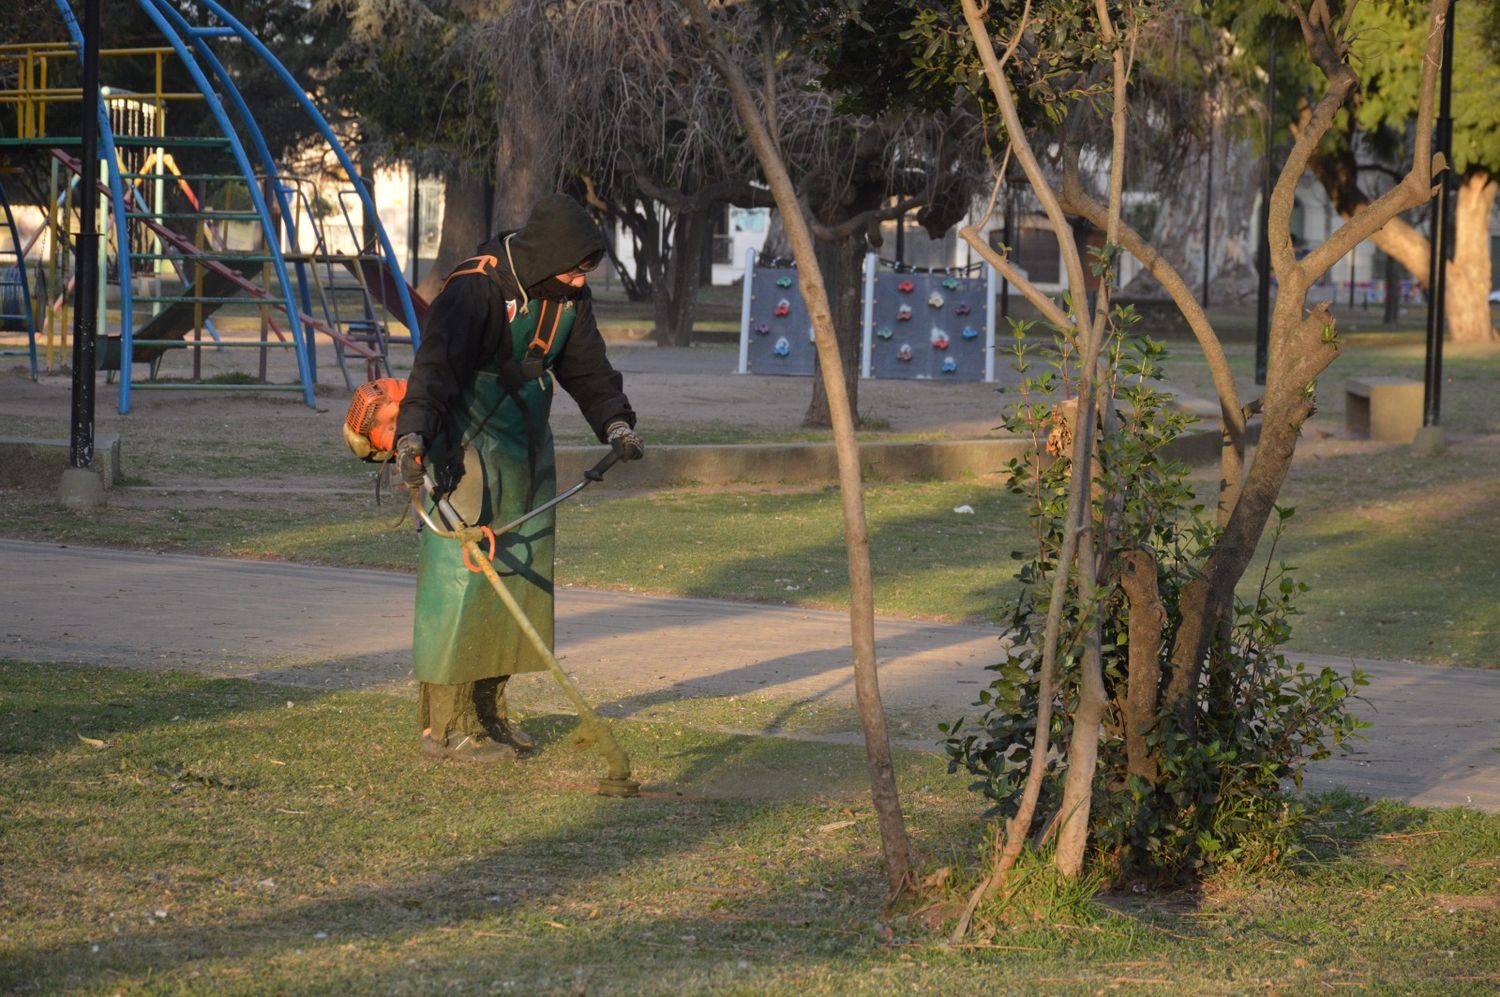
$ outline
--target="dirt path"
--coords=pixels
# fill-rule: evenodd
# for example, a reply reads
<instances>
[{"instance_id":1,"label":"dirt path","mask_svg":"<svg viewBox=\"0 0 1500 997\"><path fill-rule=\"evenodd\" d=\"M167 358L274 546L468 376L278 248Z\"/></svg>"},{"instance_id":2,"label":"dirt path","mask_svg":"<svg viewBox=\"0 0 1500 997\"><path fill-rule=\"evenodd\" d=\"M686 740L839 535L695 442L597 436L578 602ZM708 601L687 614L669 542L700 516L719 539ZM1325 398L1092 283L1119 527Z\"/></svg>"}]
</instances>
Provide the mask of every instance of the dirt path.
<instances>
[{"instance_id":1,"label":"dirt path","mask_svg":"<svg viewBox=\"0 0 1500 997\"><path fill-rule=\"evenodd\" d=\"M0 655L23 660L65 661L149 669L176 669L317 688L364 688L410 697L409 655L414 576L399 573L82 548L0 539L5 571L0 580ZM658 704L713 697L749 697L845 709L853 698L846 617L833 612L564 588L558 595L558 641L562 663L609 716L627 716ZM1345 788L1426 805L1467 805L1500 811L1500 671L1310 657L1309 664L1363 668L1372 678L1360 713L1374 724L1368 739L1352 754L1313 765L1308 788ZM876 626L883 698L914 747L934 717L949 718L969 708L1003 651L996 628L886 619ZM533 705L555 697L548 677L531 674L517 681L517 701ZM350 607L380 607L381 625L372 627Z\"/></svg>"}]
</instances>

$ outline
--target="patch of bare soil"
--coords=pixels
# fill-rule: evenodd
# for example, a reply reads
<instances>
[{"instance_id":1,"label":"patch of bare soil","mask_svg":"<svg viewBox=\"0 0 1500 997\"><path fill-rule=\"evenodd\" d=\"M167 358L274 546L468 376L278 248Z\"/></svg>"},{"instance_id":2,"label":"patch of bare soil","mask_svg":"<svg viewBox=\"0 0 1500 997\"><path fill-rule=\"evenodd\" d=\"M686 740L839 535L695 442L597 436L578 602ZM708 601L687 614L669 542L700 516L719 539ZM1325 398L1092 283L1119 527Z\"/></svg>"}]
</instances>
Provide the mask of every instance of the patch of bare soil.
<instances>
[{"instance_id":1,"label":"patch of bare soil","mask_svg":"<svg viewBox=\"0 0 1500 997\"><path fill-rule=\"evenodd\" d=\"M748 435L799 432L813 390L812 379L735 374L736 353L732 348L696 347L687 351L662 350L652 346L617 344L610 347L647 439L663 429L743 430ZM350 393L327 348L320 355L316 410L306 408L299 393L221 390L135 390L130 415L118 415L118 387L99 376L96 388L96 432L126 437L146 431L168 438L198 437L207 423L218 423L250 445L320 446L335 441ZM884 431L962 439L994 436L1005 400L994 385L972 382L912 382L866 381L859 386L861 413ZM0 372L0 434L66 437L69 429L71 376L63 365L32 383L23 365ZM553 429L564 442L583 442L592 435L571 399L560 390L553 414ZM203 351L202 376L254 372L253 351ZM283 361L270 367L270 379L289 383L295 372ZM184 359L173 357L183 368L163 370L164 375L182 378L192 373ZM404 375L406 365L398 357L395 374Z\"/></svg>"},{"instance_id":2,"label":"patch of bare soil","mask_svg":"<svg viewBox=\"0 0 1500 997\"><path fill-rule=\"evenodd\" d=\"M1451 913L1461 910L1500 911L1500 889L1485 894L1469 895L1437 894L1433 899L1435 906L1440 910Z\"/></svg>"}]
</instances>

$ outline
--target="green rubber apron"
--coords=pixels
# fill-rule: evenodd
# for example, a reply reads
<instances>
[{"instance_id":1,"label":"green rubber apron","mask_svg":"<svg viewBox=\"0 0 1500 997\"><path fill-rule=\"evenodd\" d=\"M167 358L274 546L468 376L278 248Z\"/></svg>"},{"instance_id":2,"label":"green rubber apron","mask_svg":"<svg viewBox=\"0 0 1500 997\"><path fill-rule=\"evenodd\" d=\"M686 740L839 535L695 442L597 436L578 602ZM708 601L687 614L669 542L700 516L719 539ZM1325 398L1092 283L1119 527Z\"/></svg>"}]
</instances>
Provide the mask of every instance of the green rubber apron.
<instances>
[{"instance_id":1,"label":"green rubber apron","mask_svg":"<svg viewBox=\"0 0 1500 997\"><path fill-rule=\"evenodd\" d=\"M553 438L548 419L555 388L550 370L565 344L577 313L571 302L532 300L510 322L515 364L520 364L531 346L544 357L545 374L508 391L503 385L498 359L478 371L455 404L450 424L431 450L434 467L445 467L461 451L464 473L448 498L469 525L502 526L555 496L556 484ZM421 533L413 648L413 677L427 683L460 684L503 675L544 670L545 666L483 574L466 569L460 542ZM555 511L548 511L496 540L495 569L550 648L555 640L553 587Z\"/></svg>"}]
</instances>

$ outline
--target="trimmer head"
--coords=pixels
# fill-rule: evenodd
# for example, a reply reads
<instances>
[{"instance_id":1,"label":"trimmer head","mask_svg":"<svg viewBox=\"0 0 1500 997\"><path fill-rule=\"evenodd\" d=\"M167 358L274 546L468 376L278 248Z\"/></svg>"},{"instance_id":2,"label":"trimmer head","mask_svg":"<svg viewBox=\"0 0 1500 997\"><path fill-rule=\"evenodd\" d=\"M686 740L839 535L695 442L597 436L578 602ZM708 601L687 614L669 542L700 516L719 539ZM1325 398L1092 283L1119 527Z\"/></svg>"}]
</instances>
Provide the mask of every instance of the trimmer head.
<instances>
[{"instance_id":1,"label":"trimmer head","mask_svg":"<svg viewBox=\"0 0 1500 997\"><path fill-rule=\"evenodd\" d=\"M635 780L611 778L607 777L600 780L598 786L597 794L609 797L624 798L635 797L640 794L640 785Z\"/></svg>"}]
</instances>

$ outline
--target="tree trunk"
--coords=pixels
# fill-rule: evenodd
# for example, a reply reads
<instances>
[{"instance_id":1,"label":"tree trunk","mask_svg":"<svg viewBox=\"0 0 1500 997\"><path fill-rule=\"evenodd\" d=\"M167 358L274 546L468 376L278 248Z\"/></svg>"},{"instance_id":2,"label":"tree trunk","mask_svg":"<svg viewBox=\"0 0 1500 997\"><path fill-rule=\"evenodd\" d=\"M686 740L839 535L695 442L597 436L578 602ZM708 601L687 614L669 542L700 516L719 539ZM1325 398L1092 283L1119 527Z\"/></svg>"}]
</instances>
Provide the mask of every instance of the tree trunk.
<instances>
[{"instance_id":1,"label":"tree trunk","mask_svg":"<svg viewBox=\"0 0 1500 997\"><path fill-rule=\"evenodd\" d=\"M1212 162L1213 202L1207 200L1207 173L1210 168L1206 152L1185 171L1185 181L1173 187L1171 196L1160 199L1155 225L1147 239L1199 295L1202 285L1205 236L1205 212L1211 213L1211 231L1208 238L1211 303L1218 304L1246 301L1256 291L1255 248L1251 227L1255 214L1252 209L1264 167L1262 158L1250 154L1247 143L1229 138L1222 124L1215 128ZM1120 293L1123 298L1164 298L1168 296L1153 276L1143 268Z\"/></svg>"},{"instance_id":2,"label":"tree trunk","mask_svg":"<svg viewBox=\"0 0 1500 997\"><path fill-rule=\"evenodd\" d=\"M770 213L766 237L758 253L759 257L770 259L785 259L791 256L791 251L779 210L772 209Z\"/></svg>"},{"instance_id":3,"label":"tree trunk","mask_svg":"<svg viewBox=\"0 0 1500 997\"><path fill-rule=\"evenodd\" d=\"M1065 877L1076 878L1082 873L1088 840L1093 786L1098 766L1098 753L1107 699L1101 675L1100 650L1096 630L1089 638L1080 662L1080 678L1077 703L1073 713L1073 728L1067 751L1067 765L1055 857L1055 866Z\"/></svg>"},{"instance_id":4,"label":"tree trunk","mask_svg":"<svg viewBox=\"0 0 1500 997\"><path fill-rule=\"evenodd\" d=\"M638 302L654 299L658 289L664 283L663 264L659 251L663 241L660 217L652 201L637 201L628 215L622 214L616 224L622 224L633 240L633 273L629 273L619 266L611 248L611 257L615 260L629 301Z\"/></svg>"},{"instance_id":5,"label":"tree trunk","mask_svg":"<svg viewBox=\"0 0 1500 997\"><path fill-rule=\"evenodd\" d=\"M379 252L377 229L379 206L376 202L376 163L367 148L361 147L356 152L356 167L359 172L361 181L369 197L370 203L374 210L368 213L361 211L360 253L369 253L373 250Z\"/></svg>"},{"instance_id":6,"label":"tree trunk","mask_svg":"<svg viewBox=\"0 0 1500 997\"><path fill-rule=\"evenodd\" d=\"M1148 733L1156 718L1161 673L1160 662L1163 632L1167 618L1159 593L1157 562L1148 548L1127 551L1121 556L1122 572L1120 584L1128 599L1128 663L1126 691L1119 709L1126 748L1128 773L1154 785L1158 777L1158 761L1149 744Z\"/></svg>"},{"instance_id":7,"label":"tree trunk","mask_svg":"<svg viewBox=\"0 0 1500 997\"><path fill-rule=\"evenodd\" d=\"M1073 727L1068 748L1054 864L1063 876L1075 879L1082 873L1088 842L1093 788L1098 769L1098 755L1104 718L1108 704L1103 677L1100 621L1097 614L1089 612L1090 620L1082 637L1083 650L1080 658L1077 700L1073 715ZM1094 606L1097 601L1095 574L1099 562L1094 543L1099 524L1093 518L1093 502L1085 504L1084 514L1089 520L1080 530L1078 560L1078 596L1081 606ZM1080 409L1087 413L1097 410L1097 404L1085 406L1083 397L1078 398ZM1102 484L1090 470L1090 493ZM1091 458L1097 460L1098 454L1095 442Z\"/></svg>"},{"instance_id":8,"label":"tree trunk","mask_svg":"<svg viewBox=\"0 0 1500 997\"><path fill-rule=\"evenodd\" d=\"M1401 283L1399 275L1399 265L1395 257L1385 253L1384 279L1385 289L1385 297L1382 321L1388 325L1393 324L1399 320L1401 305Z\"/></svg>"},{"instance_id":9,"label":"tree trunk","mask_svg":"<svg viewBox=\"0 0 1500 997\"><path fill-rule=\"evenodd\" d=\"M860 235L834 243L820 241L816 244L819 267L827 277L834 327L839 346L844 385L856 427L861 423L858 413L858 394L862 323L861 297L865 248L864 235ZM811 401L803 421L804 427L827 428L833 424L827 392L822 377L815 377Z\"/></svg>"},{"instance_id":10,"label":"tree trunk","mask_svg":"<svg viewBox=\"0 0 1500 997\"><path fill-rule=\"evenodd\" d=\"M1449 338L1456 343L1488 343L1496 339L1488 298L1491 287L1491 265L1489 223L1499 187L1490 172L1480 169L1472 169L1460 179L1457 195L1454 256L1447 273L1448 287L1446 309Z\"/></svg>"},{"instance_id":11,"label":"tree trunk","mask_svg":"<svg viewBox=\"0 0 1500 997\"><path fill-rule=\"evenodd\" d=\"M700 271L704 245L709 241L711 222L708 210L683 211L675 216L670 254L665 267L665 279L657 287L653 302L655 325L653 334L659 346L686 347L690 345L696 310Z\"/></svg>"},{"instance_id":12,"label":"tree trunk","mask_svg":"<svg viewBox=\"0 0 1500 997\"><path fill-rule=\"evenodd\" d=\"M904 821L879 686L874 627L873 587L859 448L855 432L854 407L839 378L821 371L830 399L849 570L851 643L856 701L864 734L873 805L877 817L888 884L893 898L913 883L913 854ZM799 285L812 322L818 356L838 364L839 351L827 289L817 262L811 229L803 215L796 190L740 68L730 58L719 39L704 0L684 0L690 15L709 52L711 61L729 89L737 113L779 207L785 213L787 232L796 253L813 264L799 270Z\"/></svg>"},{"instance_id":13,"label":"tree trunk","mask_svg":"<svg viewBox=\"0 0 1500 997\"><path fill-rule=\"evenodd\" d=\"M514 93L506 102L499 125L495 156L495 198L492 207L491 232L521 228L539 197L555 189L559 173L557 144L552 119L545 112L545 104L532 97Z\"/></svg>"},{"instance_id":14,"label":"tree trunk","mask_svg":"<svg viewBox=\"0 0 1500 997\"><path fill-rule=\"evenodd\" d=\"M487 215L486 184L481 176L469 170L461 169L449 174L444 185L444 214L437 255L432 267L418 284L417 291L429 301L439 292L449 273L462 261L470 257L489 234L485 220Z\"/></svg>"},{"instance_id":15,"label":"tree trunk","mask_svg":"<svg viewBox=\"0 0 1500 997\"><path fill-rule=\"evenodd\" d=\"M1166 702L1177 714L1182 729L1190 734L1196 730L1199 679L1209 646L1232 604L1234 590L1253 556L1289 470L1301 428L1314 409L1311 385L1339 353L1337 341L1325 338L1325 330L1335 327L1326 301L1302 316L1308 286L1286 283L1278 294L1271 324L1272 353L1268 370L1261 433L1239 498L1220 537L1204 567L1202 577L1187 584L1180 598L1180 624L1173 644Z\"/></svg>"}]
</instances>

